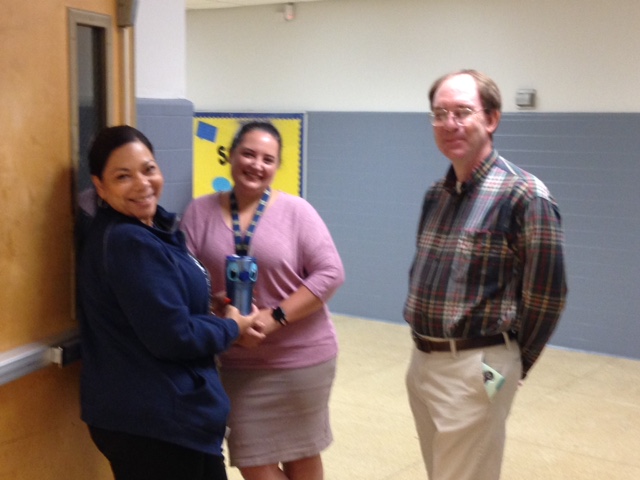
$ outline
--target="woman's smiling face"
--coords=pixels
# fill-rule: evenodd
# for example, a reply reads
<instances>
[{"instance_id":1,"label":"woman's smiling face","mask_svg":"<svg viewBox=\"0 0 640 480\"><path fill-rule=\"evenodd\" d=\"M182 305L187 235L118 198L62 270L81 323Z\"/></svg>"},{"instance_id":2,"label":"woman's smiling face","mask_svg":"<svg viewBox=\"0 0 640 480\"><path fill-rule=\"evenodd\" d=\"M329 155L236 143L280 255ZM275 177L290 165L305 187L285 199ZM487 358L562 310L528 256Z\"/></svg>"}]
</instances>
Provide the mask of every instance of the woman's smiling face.
<instances>
[{"instance_id":1,"label":"woman's smiling face","mask_svg":"<svg viewBox=\"0 0 640 480\"><path fill-rule=\"evenodd\" d=\"M246 132L240 142L230 154L231 174L234 181L234 189L238 195L255 196L261 195L267 187L271 185L280 162L280 143L271 134L263 130L257 129Z\"/></svg>"},{"instance_id":2,"label":"woman's smiling face","mask_svg":"<svg viewBox=\"0 0 640 480\"><path fill-rule=\"evenodd\" d=\"M162 174L151 151L140 141L135 141L127 143L116 149L110 154L102 174L102 178L93 175L92 179L99 196L115 210L125 215L136 218L148 225L152 225L154 216L156 212L159 198L162 192L164 181Z\"/></svg>"}]
</instances>

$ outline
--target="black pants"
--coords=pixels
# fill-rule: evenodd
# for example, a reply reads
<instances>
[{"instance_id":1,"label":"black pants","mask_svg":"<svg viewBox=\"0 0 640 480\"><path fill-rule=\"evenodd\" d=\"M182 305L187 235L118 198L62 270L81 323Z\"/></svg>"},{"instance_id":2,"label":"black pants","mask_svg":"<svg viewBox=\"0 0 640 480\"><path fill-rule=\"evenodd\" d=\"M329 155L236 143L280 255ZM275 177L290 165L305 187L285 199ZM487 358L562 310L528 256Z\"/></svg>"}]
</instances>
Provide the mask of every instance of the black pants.
<instances>
[{"instance_id":1,"label":"black pants","mask_svg":"<svg viewBox=\"0 0 640 480\"><path fill-rule=\"evenodd\" d=\"M92 439L98 448L109 461L116 480L227 480L223 457L204 453L159 440L120 432L115 432L93 427L89 427Z\"/></svg>"}]
</instances>

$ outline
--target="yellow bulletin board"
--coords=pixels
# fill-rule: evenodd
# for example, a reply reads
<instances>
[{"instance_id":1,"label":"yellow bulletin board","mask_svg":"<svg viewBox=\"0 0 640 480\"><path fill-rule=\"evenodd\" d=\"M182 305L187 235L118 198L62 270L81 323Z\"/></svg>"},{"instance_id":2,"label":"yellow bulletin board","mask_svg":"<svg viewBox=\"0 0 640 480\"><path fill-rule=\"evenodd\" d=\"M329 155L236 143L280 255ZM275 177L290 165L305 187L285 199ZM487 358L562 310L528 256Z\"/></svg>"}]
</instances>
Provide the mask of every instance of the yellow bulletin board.
<instances>
[{"instance_id":1,"label":"yellow bulletin board","mask_svg":"<svg viewBox=\"0 0 640 480\"><path fill-rule=\"evenodd\" d=\"M278 130L282 138L282 146L281 163L271 187L298 196L304 196L304 160L305 114L272 114L197 112L194 119L194 133L193 198L216 192L227 191L233 187L228 161L229 149L234 136L244 123L255 120L271 122Z\"/></svg>"}]
</instances>

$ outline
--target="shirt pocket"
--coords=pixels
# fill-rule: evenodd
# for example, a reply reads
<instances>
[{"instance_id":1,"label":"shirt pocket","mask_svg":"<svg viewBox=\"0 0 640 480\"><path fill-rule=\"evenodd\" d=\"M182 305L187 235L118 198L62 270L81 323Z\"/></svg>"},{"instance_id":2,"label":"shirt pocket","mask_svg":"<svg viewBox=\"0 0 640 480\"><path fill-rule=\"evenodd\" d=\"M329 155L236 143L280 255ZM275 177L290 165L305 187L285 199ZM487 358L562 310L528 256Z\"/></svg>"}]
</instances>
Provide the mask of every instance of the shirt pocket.
<instances>
[{"instance_id":1,"label":"shirt pocket","mask_svg":"<svg viewBox=\"0 0 640 480\"><path fill-rule=\"evenodd\" d=\"M453 278L458 283L463 283L470 287L477 286L486 291L484 296L490 295L493 289L498 290L510 281L514 265L514 253L510 248L506 232L482 230L483 231L464 231L459 237L453 264Z\"/></svg>"}]
</instances>

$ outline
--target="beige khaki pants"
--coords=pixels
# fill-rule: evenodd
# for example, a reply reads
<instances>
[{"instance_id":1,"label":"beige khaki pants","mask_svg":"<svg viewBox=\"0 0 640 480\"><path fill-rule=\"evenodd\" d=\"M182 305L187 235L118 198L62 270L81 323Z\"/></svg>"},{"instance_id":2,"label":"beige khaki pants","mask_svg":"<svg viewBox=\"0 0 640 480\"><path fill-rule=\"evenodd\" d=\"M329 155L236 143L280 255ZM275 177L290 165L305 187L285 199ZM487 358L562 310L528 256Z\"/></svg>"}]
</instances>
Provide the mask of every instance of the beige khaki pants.
<instances>
[{"instance_id":1,"label":"beige khaki pants","mask_svg":"<svg viewBox=\"0 0 640 480\"><path fill-rule=\"evenodd\" d=\"M425 353L414 347L406 378L409 399L429 480L499 480L505 441L505 425L521 375L520 351L516 342L512 341L507 345L499 345L480 349L464 350L456 353L446 352ZM505 383L491 400L484 386L482 368L484 362L505 376Z\"/></svg>"}]
</instances>

